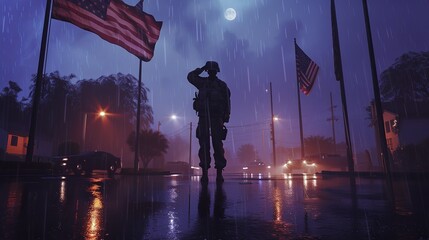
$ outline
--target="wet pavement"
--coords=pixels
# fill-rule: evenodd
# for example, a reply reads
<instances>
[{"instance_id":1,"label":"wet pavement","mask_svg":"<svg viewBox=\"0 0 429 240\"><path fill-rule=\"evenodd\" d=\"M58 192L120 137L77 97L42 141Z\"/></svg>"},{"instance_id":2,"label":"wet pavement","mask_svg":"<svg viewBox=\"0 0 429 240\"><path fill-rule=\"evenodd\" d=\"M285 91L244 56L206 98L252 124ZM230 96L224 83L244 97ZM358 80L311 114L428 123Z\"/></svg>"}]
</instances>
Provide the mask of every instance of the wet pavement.
<instances>
[{"instance_id":1,"label":"wet pavement","mask_svg":"<svg viewBox=\"0 0 429 240\"><path fill-rule=\"evenodd\" d=\"M394 193L392 198L388 193L385 182L382 178L356 177L356 192L351 191L349 178L345 176L295 175L282 175L274 176L256 175L226 174L224 184L216 184L214 175L207 186L200 185L198 176L117 176L109 178L100 172L91 177L77 177L71 176L63 178L55 176L11 177L0 177L0 239L428 239L429 225L429 204L427 178L399 178L394 181Z\"/></svg>"}]
</instances>

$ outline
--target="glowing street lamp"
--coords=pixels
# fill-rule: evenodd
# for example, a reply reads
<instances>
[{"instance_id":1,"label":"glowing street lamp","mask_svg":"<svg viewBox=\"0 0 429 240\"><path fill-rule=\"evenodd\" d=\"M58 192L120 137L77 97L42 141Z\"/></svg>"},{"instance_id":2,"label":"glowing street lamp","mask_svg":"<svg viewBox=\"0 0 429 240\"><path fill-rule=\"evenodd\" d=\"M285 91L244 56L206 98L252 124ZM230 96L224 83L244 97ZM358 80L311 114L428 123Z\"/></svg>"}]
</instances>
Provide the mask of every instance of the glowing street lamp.
<instances>
[{"instance_id":1,"label":"glowing street lamp","mask_svg":"<svg viewBox=\"0 0 429 240\"><path fill-rule=\"evenodd\" d=\"M167 118L170 120L176 121L178 118L178 116L174 114L171 115ZM158 121L157 131L159 132L160 131L161 121Z\"/></svg>"},{"instance_id":2,"label":"glowing street lamp","mask_svg":"<svg viewBox=\"0 0 429 240\"><path fill-rule=\"evenodd\" d=\"M82 150L85 150L86 132L87 130L87 120L88 114L95 114L102 118L103 118L108 114L103 110L102 110L97 113L91 113L85 112L84 117L83 133L82 138Z\"/></svg>"}]
</instances>

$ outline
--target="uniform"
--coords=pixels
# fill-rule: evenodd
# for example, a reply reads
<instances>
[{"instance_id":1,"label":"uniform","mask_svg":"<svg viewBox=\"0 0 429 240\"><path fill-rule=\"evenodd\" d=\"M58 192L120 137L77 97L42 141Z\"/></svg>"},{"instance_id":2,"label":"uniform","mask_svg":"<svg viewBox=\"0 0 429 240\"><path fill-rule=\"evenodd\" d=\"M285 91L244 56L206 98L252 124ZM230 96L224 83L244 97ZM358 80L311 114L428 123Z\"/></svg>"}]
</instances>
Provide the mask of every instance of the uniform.
<instances>
[{"instance_id":1,"label":"uniform","mask_svg":"<svg viewBox=\"0 0 429 240\"><path fill-rule=\"evenodd\" d=\"M210 144L210 135L214 152L213 156L215 161L214 168L221 171L225 167L227 162L224 156L223 140L225 140L226 134L226 128L224 127L224 123L229 121L230 113L230 91L226 83L216 77L216 73L219 69L216 62L207 62L203 68L198 68L190 72L187 77L188 81L199 90L198 95L194 101L194 108L197 112L199 119L198 126L196 132L197 137L199 141L200 148L198 153L200 160L199 166L203 169L203 173L211 167ZM209 72L209 76L207 77L198 76L205 70ZM210 66L210 63L215 63L215 66Z\"/></svg>"}]
</instances>

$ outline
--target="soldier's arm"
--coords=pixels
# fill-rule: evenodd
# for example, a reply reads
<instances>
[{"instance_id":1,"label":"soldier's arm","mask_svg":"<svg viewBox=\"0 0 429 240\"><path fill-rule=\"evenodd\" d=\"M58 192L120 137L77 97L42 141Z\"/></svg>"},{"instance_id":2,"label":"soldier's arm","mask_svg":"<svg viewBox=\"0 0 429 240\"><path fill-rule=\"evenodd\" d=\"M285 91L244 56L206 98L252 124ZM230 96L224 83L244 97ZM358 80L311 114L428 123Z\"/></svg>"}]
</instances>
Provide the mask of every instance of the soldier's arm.
<instances>
[{"instance_id":1,"label":"soldier's arm","mask_svg":"<svg viewBox=\"0 0 429 240\"><path fill-rule=\"evenodd\" d=\"M202 68L196 68L196 69L188 73L188 74L187 78L189 82L195 86L195 87L200 88L201 82L201 77L199 75L205 70Z\"/></svg>"}]
</instances>

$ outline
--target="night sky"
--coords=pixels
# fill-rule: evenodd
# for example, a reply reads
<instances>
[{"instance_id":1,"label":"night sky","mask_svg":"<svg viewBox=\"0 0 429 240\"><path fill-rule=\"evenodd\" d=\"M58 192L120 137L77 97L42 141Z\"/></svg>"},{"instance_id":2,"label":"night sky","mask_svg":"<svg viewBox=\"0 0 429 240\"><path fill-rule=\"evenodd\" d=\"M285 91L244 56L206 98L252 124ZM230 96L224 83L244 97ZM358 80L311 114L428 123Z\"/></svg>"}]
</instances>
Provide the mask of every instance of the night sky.
<instances>
[{"instance_id":1,"label":"night sky","mask_svg":"<svg viewBox=\"0 0 429 240\"><path fill-rule=\"evenodd\" d=\"M218 76L228 84L232 93L232 110L229 135L225 143L226 150L234 154L241 145L249 143L255 145L262 160L269 162L271 149L269 132L270 114L269 82L273 85L274 112L281 120L275 124L276 146L299 147L299 131L294 44L294 38L307 55L321 67L313 89L308 96L301 95L304 133L305 137L312 135L332 136L331 123L326 119L330 117L330 91L334 95L335 115L339 120L335 123L337 142L344 141L339 83L335 80L333 61L330 13L330 0L145 0L144 11L164 22L153 60L143 64L143 82L150 90L149 99L154 111L155 125L161 120L161 131L170 137L179 134L186 138L190 135L186 130L191 121L196 125L197 118L192 108L192 99L196 90L186 79L187 72L204 65L207 60L216 60L222 69ZM373 91L362 5L361 0L336 0L336 6L352 140L354 153L374 148L374 130L368 127L369 121L365 109L373 97ZM71 24L52 19L51 25L46 68L47 73L58 70L61 75L76 74L76 80L94 78L120 72L138 77L139 60L125 50ZM21 97L27 97L31 74L36 74L46 0L16 0L0 2L1 39L0 88L6 86L9 80L16 81L24 90ZM428 18L429 2L425 0L368 0L378 74L393 64L396 58L410 51L429 51L429 22ZM237 11L237 19L230 21L223 16L229 6ZM175 114L180 118L175 123L168 119L171 114ZM134 5L138 2L126 0L127 4Z\"/></svg>"}]
</instances>

